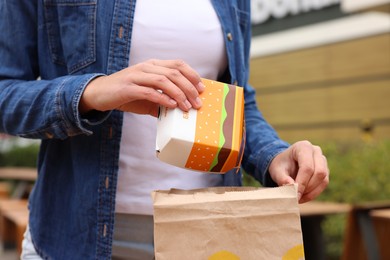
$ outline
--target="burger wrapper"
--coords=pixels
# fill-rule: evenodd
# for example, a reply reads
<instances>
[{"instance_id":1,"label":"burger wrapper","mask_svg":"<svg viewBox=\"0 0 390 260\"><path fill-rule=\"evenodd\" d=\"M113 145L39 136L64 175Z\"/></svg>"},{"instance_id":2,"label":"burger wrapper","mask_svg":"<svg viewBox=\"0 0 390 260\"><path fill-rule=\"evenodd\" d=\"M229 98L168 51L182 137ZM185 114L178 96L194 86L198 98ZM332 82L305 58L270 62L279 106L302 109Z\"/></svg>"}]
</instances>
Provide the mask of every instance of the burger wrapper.
<instances>
[{"instance_id":1,"label":"burger wrapper","mask_svg":"<svg viewBox=\"0 0 390 260\"><path fill-rule=\"evenodd\" d=\"M205 91L200 94L203 105L199 110L191 109L187 113L178 108L174 109L169 109L165 107L160 107L159 119L157 125L157 136L156 143L157 155L160 160L175 166L201 171L208 172L223 173L234 168L238 168L240 165L245 142L244 119L244 101L243 88L237 86L205 79L201 79L205 86Z\"/></svg>"},{"instance_id":2,"label":"burger wrapper","mask_svg":"<svg viewBox=\"0 0 390 260\"><path fill-rule=\"evenodd\" d=\"M228 188L223 187L194 190L177 190L157 191L151 192L154 205L154 237L155 257L159 260L184 259L231 260L235 259L256 260L260 259L297 260L304 259L304 252L296 184L273 188L262 188L244 187Z\"/></svg>"}]
</instances>

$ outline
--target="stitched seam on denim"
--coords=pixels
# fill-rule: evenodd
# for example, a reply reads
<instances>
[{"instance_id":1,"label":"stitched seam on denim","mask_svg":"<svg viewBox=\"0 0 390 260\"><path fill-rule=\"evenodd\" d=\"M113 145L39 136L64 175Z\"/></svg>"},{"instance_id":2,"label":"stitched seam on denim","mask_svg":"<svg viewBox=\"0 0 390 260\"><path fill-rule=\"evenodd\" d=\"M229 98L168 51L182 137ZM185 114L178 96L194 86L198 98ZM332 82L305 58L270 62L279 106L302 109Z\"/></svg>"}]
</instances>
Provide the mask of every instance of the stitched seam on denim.
<instances>
[{"instance_id":1,"label":"stitched seam on denim","mask_svg":"<svg viewBox=\"0 0 390 260\"><path fill-rule=\"evenodd\" d=\"M85 67L92 63L96 60L96 22L97 4L96 2L80 3L77 2L71 3L45 2L44 5L44 12L46 31L48 40L49 50L50 55L53 62L63 66L67 66L69 74L72 74L80 69ZM57 47L56 42L60 40L58 36L56 36L57 28L55 28L56 22L56 17L52 17L50 9L57 6L68 7L91 6L92 10L86 11L86 14L88 34L86 45L86 52L82 54L80 59L71 63L75 63L72 65L67 63L63 53L58 53L61 48ZM58 45L63 47L62 43L58 43Z\"/></svg>"},{"instance_id":2,"label":"stitched seam on denim","mask_svg":"<svg viewBox=\"0 0 390 260\"><path fill-rule=\"evenodd\" d=\"M96 1L91 1L89 2L74 2L70 3L64 2L45 2L44 5L47 6L67 6L71 7L76 6L83 6L96 5Z\"/></svg>"},{"instance_id":3,"label":"stitched seam on denim","mask_svg":"<svg viewBox=\"0 0 390 260\"><path fill-rule=\"evenodd\" d=\"M72 104L73 116L75 118L77 127L78 127L80 132L86 131L90 132L82 126L82 120L79 114L79 108L78 110L80 99L81 101L81 97L86 87L86 86L90 81L98 76L98 75L95 75L95 74L90 77L86 78L81 84L81 87L77 88L75 92L74 96L72 100Z\"/></svg>"},{"instance_id":4,"label":"stitched seam on denim","mask_svg":"<svg viewBox=\"0 0 390 260\"><path fill-rule=\"evenodd\" d=\"M39 130L26 132L27 133L20 134L17 136L24 137L41 138L42 136L46 136L45 134L51 130L54 129L59 129L60 127L60 125L56 123L52 123L54 124L50 124L50 126L44 128Z\"/></svg>"},{"instance_id":5,"label":"stitched seam on denim","mask_svg":"<svg viewBox=\"0 0 390 260\"><path fill-rule=\"evenodd\" d=\"M266 174L270 164L273 159L278 154L285 150L287 148L282 148L281 145L285 145L283 144L285 143L278 140L275 141L269 144L264 147L258 152L256 156L257 160L255 166L256 164L256 171L259 171L259 173L261 169L257 168L260 166L264 166L264 171L261 172L263 177ZM258 161L260 158L262 153L263 153L271 148L272 147L274 147L276 151L271 154L268 155L262 165L258 165Z\"/></svg>"}]
</instances>

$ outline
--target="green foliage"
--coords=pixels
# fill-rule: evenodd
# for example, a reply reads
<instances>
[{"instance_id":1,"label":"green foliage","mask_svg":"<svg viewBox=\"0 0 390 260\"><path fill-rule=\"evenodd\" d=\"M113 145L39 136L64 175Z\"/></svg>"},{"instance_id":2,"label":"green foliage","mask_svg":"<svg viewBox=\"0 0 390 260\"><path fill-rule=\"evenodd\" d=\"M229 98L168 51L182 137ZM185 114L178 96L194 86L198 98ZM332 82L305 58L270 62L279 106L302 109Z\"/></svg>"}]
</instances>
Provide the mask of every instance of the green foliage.
<instances>
[{"instance_id":1,"label":"green foliage","mask_svg":"<svg viewBox=\"0 0 390 260\"><path fill-rule=\"evenodd\" d=\"M385 140L370 143L358 142L345 142L324 142L319 144L327 158L330 171L330 182L327 188L316 200L329 201L354 204L362 203L371 201L390 200L390 140ZM342 253L344 235L346 220L346 216L342 214L327 217L323 223L323 228L327 246L327 259L339 259ZM252 178L248 176L244 176L244 185L253 186L258 186L257 182Z\"/></svg>"},{"instance_id":2,"label":"green foliage","mask_svg":"<svg viewBox=\"0 0 390 260\"><path fill-rule=\"evenodd\" d=\"M337 215L333 215L329 216L324 220L322 224L322 228L324 232L324 239L325 239L327 259L340 259L342 254L344 239L346 222L347 220L347 214L339 214Z\"/></svg>"},{"instance_id":3,"label":"green foliage","mask_svg":"<svg viewBox=\"0 0 390 260\"><path fill-rule=\"evenodd\" d=\"M259 187L261 186L261 184L251 176L249 174L245 174L243 171L243 184L244 186Z\"/></svg>"},{"instance_id":4,"label":"green foliage","mask_svg":"<svg viewBox=\"0 0 390 260\"><path fill-rule=\"evenodd\" d=\"M330 183L328 187L318 199L323 200L351 203L360 203L369 201L390 200L390 140L385 141L372 143L338 143L326 144L322 146L324 153L327 157L330 170Z\"/></svg>"},{"instance_id":5,"label":"green foliage","mask_svg":"<svg viewBox=\"0 0 390 260\"><path fill-rule=\"evenodd\" d=\"M36 167L37 165L37 158L39 147L39 145L35 144L30 144L32 145L24 146L16 146L9 150L5 152L0 152L0 166L3 167L7 166L8 167L12 166L15 167Z\"/></svg>"},{"instance_id":6,"label":"green foliage","mask_svg":"<svg viewBox=\"0 0 390 260\"><path fill-rule=\"evenodd\" d=\"M390 200L390 140L369 143L329 143L321 145L323 151L327 158L330 171L330 182L328 188L319 196L318 200L357 204L372 201ZM336 216L329 216L323 223L323 228L326 236L327 244L327 253L329 259L337 259L341 256L346 222L346 215L338 215Z\"/></svg>"}]
</instances>

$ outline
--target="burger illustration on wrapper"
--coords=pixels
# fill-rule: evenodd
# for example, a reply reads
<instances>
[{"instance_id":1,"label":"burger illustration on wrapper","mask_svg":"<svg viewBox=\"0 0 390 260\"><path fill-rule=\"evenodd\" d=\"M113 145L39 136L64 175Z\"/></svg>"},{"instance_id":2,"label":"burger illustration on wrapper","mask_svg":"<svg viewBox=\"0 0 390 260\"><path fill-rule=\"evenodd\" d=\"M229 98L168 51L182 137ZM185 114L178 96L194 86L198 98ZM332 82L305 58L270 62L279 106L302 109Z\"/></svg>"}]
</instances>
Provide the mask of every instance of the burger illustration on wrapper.
<instances>
[{"instance_id":1,"label":"burger illustration on wrapper","mask_svg":"<svg viewBox=\"0 0 390 260\"><path fill-rule=\"evenodd\" d=\"M205 90L200 96L204 105L199 110L191 109L187 113L179 109L169 109L165 107L160 107L160 112L157 127L157 134L156 143L157 155L160 160L173 165L184 168L206 172L224 173L234 168L239 168L244 150L245 140L244 117L244 96L242 87L205 79L201 79L205 86Z\"/></svg>"}]
</instances>

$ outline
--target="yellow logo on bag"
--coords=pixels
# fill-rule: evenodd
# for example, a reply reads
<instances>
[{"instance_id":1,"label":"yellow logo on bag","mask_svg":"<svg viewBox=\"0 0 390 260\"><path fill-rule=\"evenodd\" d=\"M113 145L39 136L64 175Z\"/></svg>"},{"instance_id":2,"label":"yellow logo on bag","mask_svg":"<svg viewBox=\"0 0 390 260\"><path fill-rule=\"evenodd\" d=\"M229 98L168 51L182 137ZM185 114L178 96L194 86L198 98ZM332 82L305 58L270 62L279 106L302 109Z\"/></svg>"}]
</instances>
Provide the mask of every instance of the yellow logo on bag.
<instances>
[{"instance_id":1,"label":"yellow logo on bag","mask_svg":"<svg viewBox=\"0 0 390 260\"><path fill-rule=\"evenodd\" d=\"M230 252L223 250L214 254L207 259L210 260L240 260L240 258L236 255Z\"/></svg>"},{"instance_id":2,"label":"yellow logo on bag","mask_svg":"<svg viewBox=\"0 0 390 260\"><path fill-rule=\"evenodd\" d=\"M297 260L304 259L304 249L302 244L300 244L288 250L283 257L282 260Z\"/></svg>"}]
</instances>

